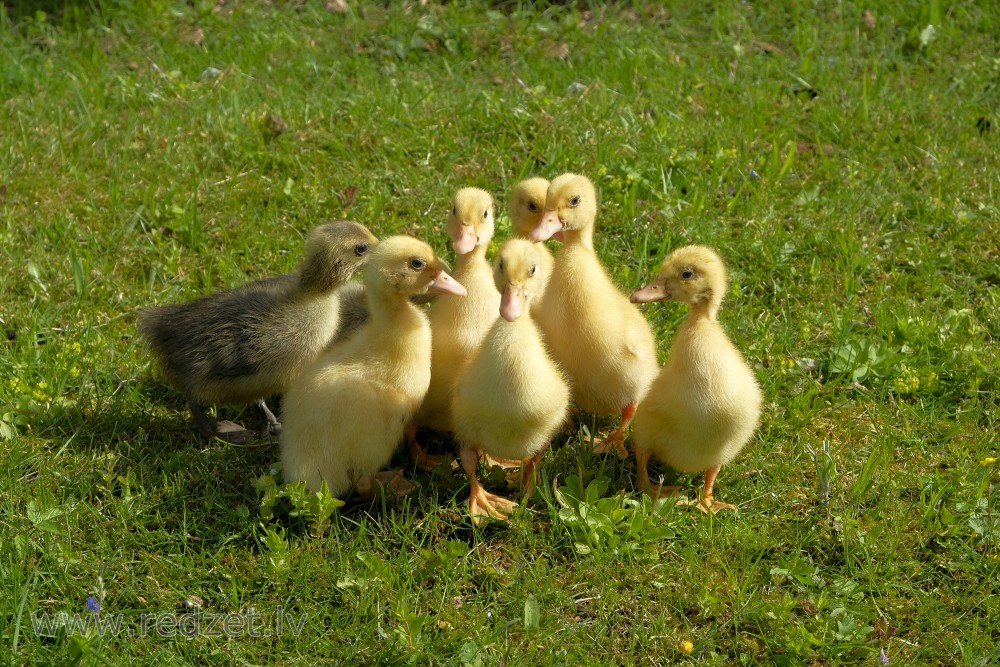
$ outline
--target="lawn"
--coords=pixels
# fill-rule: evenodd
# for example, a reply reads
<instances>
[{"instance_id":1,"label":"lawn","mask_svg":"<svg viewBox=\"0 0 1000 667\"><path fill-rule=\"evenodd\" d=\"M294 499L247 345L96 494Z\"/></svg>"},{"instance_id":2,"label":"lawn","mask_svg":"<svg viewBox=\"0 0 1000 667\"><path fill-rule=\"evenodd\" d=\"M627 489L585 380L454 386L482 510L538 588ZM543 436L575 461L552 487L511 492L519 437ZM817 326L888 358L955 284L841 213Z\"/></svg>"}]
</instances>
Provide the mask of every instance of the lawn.
<instances>
[{"instance_id":1,"label":"lawn","mask_svg":"<svg viewBox=\"0 0 1000 667\"><path fill-rule=\"evenodd\" d=\"M0 581L0 656L8 664L826 665L853 664L990 665L1000 660L1000 465L997 335L1000 331L1000 7L993 2L532 3L338 2L10 0L0 4ZM693 242L715 246L730 266L731 283L720 319L755 371L766 397L761 427L747 448L719 477L716 494L741 510L712 516L643 499L635 490L634 462L593 456L583 440L612 423L580 414L577 436L559 437L542 463L545 482L512 521L474 528L465 511L468 487L461 472L411 473L422 486L414 496L341 506L275 486L277 446L268 438L240 446L201 439L190 426L184 398L168 386L135 333L136 312L293 269L310 227L330 218L358 219L380 236L408 232L452 258L443 227L450 193L469 184L493 192L505 239L507 194L518 179L568 171L590 175L600 190L596 248L623 291L644 283L671 249ZM664 359L684 308L667 303L645 305ZM652 470L694 494L702 480L656 464ZM74 614L79 622L123 623L119 629L66 630Z\"/></svg>"}]
</instances>

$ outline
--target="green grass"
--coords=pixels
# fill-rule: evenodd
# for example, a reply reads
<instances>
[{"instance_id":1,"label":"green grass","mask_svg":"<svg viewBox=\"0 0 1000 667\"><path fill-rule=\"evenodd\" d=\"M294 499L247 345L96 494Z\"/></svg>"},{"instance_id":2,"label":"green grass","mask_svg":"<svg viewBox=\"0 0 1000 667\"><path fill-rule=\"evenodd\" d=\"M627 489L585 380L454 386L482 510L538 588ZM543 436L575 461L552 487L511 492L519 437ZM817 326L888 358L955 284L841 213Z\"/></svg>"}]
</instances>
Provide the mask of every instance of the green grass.
<instances>
[{"instance_id":1,"label":"green grass","mask_svg":"<svg viewBox=\"0 0 1000 667\"><path fill-rule=\"evenodd\" d=\"M874 664L883 648L893 664L988 665L1000 660L1000 517L996 338L1000 332L1000 114L1000 11L994 3L878 2L660 4L351 4L347 14L328 11L324 2L66 2L46 14L16 0L0 13L0 446L0 656L9 664L433 664L437 665L718 664ZM333 513L321 537L285 498L266 520L255 483L278 458L274 442L242 447L199 440L189 426L183 399L166 386L134 334L135 313L146 304L178 301L293 267L308 229L322 219L350 216L379 234L410 232L445 252L444 213L450 193L465 184L487 188L501 204L520 177L588 173L601 189L597 250L624 289L644 281L670 249L691 242L713 244L730 264L733 282L721 319L762 380L767 406L759 435L719 477L718 496L742 506L738 516L636 506L633 463L595 459L583 447L557 442L542 466L566 507L549 486L510 523L474 530L463 510L467 497L462 475L419 476L421 492L398 503L350 504ZM271 628L279 606L305 621L301 634L277 637L35 636L31 613L84 612L88 595L136 629L142 612L260 613ZM665 353L682 308L655 304L646 308ZM573 476L597 483L583 513L572 497ZM587 525L582 515L628 517L628 526ZM701 480L655 467L693 492Z\"/></svg>"}]
</instances>

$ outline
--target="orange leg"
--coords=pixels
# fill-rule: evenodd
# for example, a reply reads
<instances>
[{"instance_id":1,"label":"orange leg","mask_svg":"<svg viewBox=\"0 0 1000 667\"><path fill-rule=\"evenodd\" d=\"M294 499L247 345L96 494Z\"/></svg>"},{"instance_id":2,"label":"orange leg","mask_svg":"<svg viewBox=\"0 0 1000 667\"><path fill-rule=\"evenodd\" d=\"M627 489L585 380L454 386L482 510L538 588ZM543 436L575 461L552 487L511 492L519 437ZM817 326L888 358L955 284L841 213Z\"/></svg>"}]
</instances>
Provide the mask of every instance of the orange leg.
<instances>
[{"instance_id":1,"label":"orange leg","mask_svg":"<svg viewBox=\"0 0 1000 667\"><path fill-rule=\"evenodd\" d=\"M635 452L636 456L637 480L637 485L640 491L644 493L651 493L651 486L648 474L648 463L651 456L651 450L641 448L637 447Z\"/></svg>"},{"instance_id":2,"label":"orange leg","mask_svg":"<svg viewBox=\"0 0 1000 667\"><path fill-rule=\"evenodd\" d=\"M577 427L575 421L579 413L579 409L574 405L570 405L567 411L566 417L560 428L561 433L568 436L574 436L577 432Z\"/></svg>"},{"instance_id":3,"label":"orange leg","mask_svg":"<svg viewBox=\"0 0 1000 667\"><path fill-rule=\"evenodd\" d=\"M627 458L628 454L625 444L625 431L635 414L637 407L637 402L631 402L622 409L621 416L621 422L617 429L616 429L605 438L601 439L595 439L593 450L595 454L602 454L614 451L620 458Z\"/></svg>"},{"instance_id":4,"label":"orange leg","mask_svg":"<svg viewBox=\"0 0 1000 667\"><path fill-rule=\"evenodd\" d=\"M507 516L500 510L509 511L517 507L517 503L488 492L483 488L478 479L477 470L480 454L479 450L463 447L460 452L460 461L470 483L470 492L469 511L475 525L481 525L484 516L505 520Z\"/></svg>"},{"instance_id":5,"label":"orange leg","mask_svg":"<svg viewBox=\"0 0 1000 667\"><path fill-rule=\"evenodd\" d=\"M416 422L411 420L405 426L404 432L411 458L419 469L426 471L431 470L441 465L446 461L447 457L432 455L428 453L424 447L417 442L416 437L416 433L417 429Z\"/></svg>"},{"instance_id":6,"label":"orange leg","mask_svg":"<svg viewBox=\"0 0 1000 667\"><path fill-rule=\"evenodd\" d=\"M693 505L698 504L698 509L707 514L710 512L714 514L720 510L733 510L738 512L739 508L734 505L727 503L720 502L712 496L712 489L715 485L715 478L719 473L720 466L716 466L705 471L705 487L701 492L701 500L692 500L685 503L679 503L677 504Z\"/></svg>"},{"instance_id":7,"label":"orange leg","mask_svg":"<svg viewBox=\"0 0 1000 667\"><path fill-rule=\"evenodd\" d=\"M720 470L721 466L716 466L706 471L705 481L701 499L698 506L702 511L716 513L723 509L731 509L738 512L737 506L729 503L724 503L714 500L713 493L714 482Z\"/></svg>"},{"instance_id":8,"label":"orange leg","mask_svg":"<svg viewBox=\"0 0 1000 667\"><path fill-rule=\"evenodd\" d=\"M660 484L654 489L651 484L648 473L648 463L651 457L652 450L637 448L636 453L637 475L637 484L640 491L648 494L655 500L667 495L675 494L680 487L674 486L667 486L665 487Z\"/></svg>"},{"instance_id":9,"label":"orange leg","mask_svg":"<svg viewBox=\"0 0 1000 667\"><path fill-rule=\"evenodd\" d=\"M538 469L540 461L549 447L547 442L535 455L523 461L521 471L522 497L527 498L533 495L536 486L538 474Z\"/></svg>"}]
</instances>

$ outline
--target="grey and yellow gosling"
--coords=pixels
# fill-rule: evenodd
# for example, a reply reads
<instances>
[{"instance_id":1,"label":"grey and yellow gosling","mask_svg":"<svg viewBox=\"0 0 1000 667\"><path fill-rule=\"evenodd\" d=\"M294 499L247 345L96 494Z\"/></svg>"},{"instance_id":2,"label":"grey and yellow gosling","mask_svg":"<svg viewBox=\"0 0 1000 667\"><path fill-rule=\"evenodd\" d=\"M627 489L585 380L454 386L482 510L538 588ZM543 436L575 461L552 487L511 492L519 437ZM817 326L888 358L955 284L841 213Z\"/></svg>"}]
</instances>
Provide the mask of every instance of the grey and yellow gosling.
<instances>
[{"instance_id":1,"label":"grey and yellow gosling","mask_svg":"<svg viewBox=\"0 0 1000 667\"><path fill-rule=\"evenodd\" d=\"M138 332L147 341L170 383L185 394L198 430L207 437L217 436L231 442L245 442L252 436L246 429L232 422L211 420L205 413L204 404L255 405L265 429L276 435L282 426L264 402L267 397L282 393L304 368L313 362L336 334L340 316L339 290L363 264L378 240L358 222L342 220L319 225L309 233L305 246L305 257L296 272L255 281L236 288L202 297L185 304L152 307L139 313Z\"/></svg>"}]
</instances>

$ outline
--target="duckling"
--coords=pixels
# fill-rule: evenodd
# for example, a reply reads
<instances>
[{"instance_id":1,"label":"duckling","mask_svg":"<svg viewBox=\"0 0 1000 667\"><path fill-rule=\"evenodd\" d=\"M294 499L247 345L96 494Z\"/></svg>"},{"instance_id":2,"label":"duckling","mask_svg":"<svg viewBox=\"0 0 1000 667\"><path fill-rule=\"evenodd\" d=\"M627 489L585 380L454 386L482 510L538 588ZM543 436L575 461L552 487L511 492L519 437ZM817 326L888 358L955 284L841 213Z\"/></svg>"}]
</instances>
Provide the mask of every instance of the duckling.
<instances>
[{"instance_id":1,"label":"duckling","mask_svg":"<svg viewBox=\"0 0 1000 667\"><path fill-rule=\"evenodd\" d=\"M311 491L319 490L324 480L333 495L342 495L355 488L363 492L372 488L372 476L388 463L399 441L414 434L413 419L430 383L431 330L426 314L409 300L410 295L428 291L463 296L466 289L444 271L444 265L427 244L406 236L393 236L377 244L363 273L370 317L352 336L326 350L291 386L284 397L284 426L280 442L283 473L287 481L303 480Z\"/></svg>"},{"instance_id":2,"label":"duckling","mask_svg":"<svg viewBox=\"0 0 1000 667\"><path fill-rule=\"evenodd\" d=\"M670 299L690 305L689 315L677 332L667 362L635 415L633 433L636 449L637 473L639 488L657 496L668 489L651 490L646 464L653 453L677 470L685 472L707 472L699 506L704 511L716 512L721 509L736 509L735 505L714 500L713 487L721 466L732 460L748 442L758 425L761 410L762 394L754 375L716 319L727 285L726 267L716 252L707 246L692 245L674 251L663 263L655 281L632 292L631 301L640 303Z\"/></svg>"},{"instance_id":3,"label":"duckling","mask_svg":"<svg viewBox=\"0 0 1000 667\"><path fill-rule=\"evenodd\" d=\"M451 406L455 380L464 366L479 347L487 331L497 318L500 301L493 279L493 271L486 258L486 251L494 233L494 204L491 194L476 188L461 188L453 196L447 222L447 229L457 256L454 277L468 290L465 299L440 299L432 305L429 315L433 334L430 388L417 416L418 424L443 432L449 432L453 429Z\"/></svg>"},{"instance_id":4,"label":"duckling","mask_svg":"<svg viewBox=\"0 0 1000 667\"><path fill-rule=\"evenodd\" d=\"M369 320L366 291L362 282L352 281L342 286L338 291L340 315L335 335L328 345L334 345L345 339ZM431 293L425 294L415 294L410 297L411 302L420 306L432 303L438 295Z\"/></svg>"},{"instance_id":5,"label":"duckling","mask_svg":"<svg viewBox=\"0 0 1000 667\"><path fill-rule=\"evenodd\" d=\"M644 316L615 285L595 254L593 236L597 205L595 188L588 178L574 174L562 174L552 181L547 192L544 216L528 236L535 242L554 237L563 242L536 316L553 355L567 372L571 380L574 401L585 410L598 414L621 414L621 423L607 438L595 441L595 453L614 451L624 458L627 454L624 442L626 428L658 371L654 335Z\"/></svg>"},{"instance_id":6,"label":"duckling","mask_svg":"<svg viewBox=\"0 0 1000 667\"><path fill-rule=\"evenodd\" d=\"M532 229L536 227L544 214L546 196L549 185L549 180L539 177L532 177L518 183L512 191L508 207L508 213L511 219L515 238L527 238ZM539 243L539 267L546 280L551 276L554 262L554 258L551 252L543 243ZM535 296L532 301L532 309L539 309L546 285L539 282ZM532 314L537 318L537 312Z\"/></svg>"},{"instance_id":7,"label":"duckling","mask_svg":"<svg viewBox=\"0 0 1000 667\"><path fill-rule=\"evenodd\" d=\"M523 460L522 481L525 496L533 493L538 463L567 414L570 394L565 377L547 351L537 325L525 311L536 297L538 288L546 283L542 257L548 251L539 244L524 239L512 239L501 245L494 263L495 285L502 295L499 311L501 317L490 328L482 344L457 380L452 407L455 437L462 443L460 458L470 484L470 513L477 524L482 520L482 513L500 519L517 504L485 491L475 475L480 452L498 458Z\"/></svg>"},{"instance_id":8,"label":"duckling","mask_svg":"<svg viewBox=\"0 0 1000 667\"><path fill-rule=\"evenodd\" d=\"M229 421L214 422L205 415L204 404L254 404L266 429L276 434L282 427L265 402L266 398L279 393L320 353L335 332L338 320L338 289L361 266L378 240L360 223L343 220L319 225L307 236L304 259L295 273L268 278L182 304L149 308L139 313L138 332L147 341L170 382L187 396L191 413L200 432L207 437L216 436L234 442L246 442L251 433Z\"/></svg>"}]
</instances>

